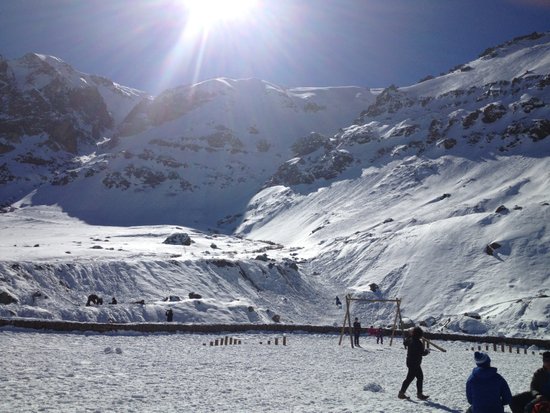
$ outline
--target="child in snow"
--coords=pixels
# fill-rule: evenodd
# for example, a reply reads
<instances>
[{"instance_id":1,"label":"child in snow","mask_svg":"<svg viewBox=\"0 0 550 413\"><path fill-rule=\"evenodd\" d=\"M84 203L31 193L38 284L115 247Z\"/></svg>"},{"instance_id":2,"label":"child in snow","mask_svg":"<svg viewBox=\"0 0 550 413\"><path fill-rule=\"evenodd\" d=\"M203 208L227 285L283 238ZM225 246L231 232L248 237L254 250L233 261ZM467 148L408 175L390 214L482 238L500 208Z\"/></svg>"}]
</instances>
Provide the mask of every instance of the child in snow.
<instances>
[{"instance_id":1,"label":"child in snow","mask_svg":"<svg viewBox=\"0 0 550 413\"><path fill-rule=\"evenodd\" d=\"M504 413L504 405L510 404L512 397L510 389L506 381L501 375L497 373L497 369L490 365L491 360L488 354L481 352L474 352L474 359L477 366L473 370L466 383L466 393L467 399L471 406L466 413Z\"/></svg>"},{"instance_id":2,"label":"child in snow","mask_svg":"<svg viewBox=\"0 0 550 413\"><path fill-rule=\"evenodd\" d=\"M421 340L424 331L419 327L414 327L408 340L407 345L407 354L406 363L408 370L407 375L398 394L398 398L403 399L409 399L409 397L405 394L409 386L416 377L417 397L421 400L425 400L429 398L429 396L423 394L423 372L421 367L422 359L425 356L429 354L430 350L424 348L424 344Z\"/></svg>"},{"instance_id":3,"label":"child in snow","mask_svg":"<svg viewBox=\"0 0 550 413\"><path fill-rule=\"evenodd\" d=\"M376 339L377 337L376 343L379 344L377 343L383 344L383 339L384 333L382 328L378 327L376 330Z\"/></svg>"}]
</instances>

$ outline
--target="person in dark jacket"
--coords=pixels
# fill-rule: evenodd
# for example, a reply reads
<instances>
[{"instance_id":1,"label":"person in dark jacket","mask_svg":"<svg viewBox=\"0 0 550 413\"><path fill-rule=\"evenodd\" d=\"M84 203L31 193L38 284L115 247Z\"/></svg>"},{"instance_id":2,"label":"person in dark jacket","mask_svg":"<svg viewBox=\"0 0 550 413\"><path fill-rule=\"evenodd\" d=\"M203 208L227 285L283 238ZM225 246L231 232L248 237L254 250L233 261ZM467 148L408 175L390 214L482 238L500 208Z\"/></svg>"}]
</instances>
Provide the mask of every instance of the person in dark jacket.
<instances>
[{"instance_id":1,"label":"person in dark jacket","mask_svg":"<svg viewBox=\"0 0 550 413\"><path fill-rule=\"evenodd\" d=\"M498 370L490 365L491 361L488 354L481 352L474 352L474 359L477 366L473 370L466 383L466 397L471 406L466 413L504 413L504 406L510 404L512 397L510 389L506 381L497 371Z\"/></svg>"},{"instance_id":2,"label":"person in dark jacket","mask_svg":"<svg viewBox=\"0 0 550 413\"><path fill-rule=\"evenodd\" d=\"M429 354L429 349L425 349L424 344L422 341L423 331L420 327L414 327L411 332L410 336L407 340L407 354L406 363L408 370L407 376L403 382L400 390L398 394L398 398L403 399L409 399L409 397L405 394L409 386L416 377L417 397L421 400L425 400L429 398L429 396L423 394L423 372L421 367L422 359L425 356Z\"/></svg>"},{"instance_id":3,"label":"person in dark jacket","mask_svg":"<svg viewBox=\"0 0 550 413\"><path fill-rule=\"evenodd\" d=\"M547 351L542 354L543 367L535 371L532 378L529 392L524 392L513 396L510 406L513 413L531 413L535 404L541 401L550 401L550 351Z\"/></svg>"},{"instance_id":4,"label":"person in dark jacket","mask_svg":"<svg viewBox=\"0 0 550 413\"><path fill-rule=\"evenodd\" d=\"M360 347L359 343L359 339L360 335L361 325L357 317L355 317L355 320L353 324L354 340L354 345Z\"/></svg>"},{"instance_id":5,"label":"person in dark jacket","mask_svg":"<svg viewBox=\"0 0 550 413\"><path fill-rule=\"evenodd\" d=\"M166 317L166 321L168 322L172 322L173 320L173 311L170 307L165 313Z\"/></svg>"}]
</instances>

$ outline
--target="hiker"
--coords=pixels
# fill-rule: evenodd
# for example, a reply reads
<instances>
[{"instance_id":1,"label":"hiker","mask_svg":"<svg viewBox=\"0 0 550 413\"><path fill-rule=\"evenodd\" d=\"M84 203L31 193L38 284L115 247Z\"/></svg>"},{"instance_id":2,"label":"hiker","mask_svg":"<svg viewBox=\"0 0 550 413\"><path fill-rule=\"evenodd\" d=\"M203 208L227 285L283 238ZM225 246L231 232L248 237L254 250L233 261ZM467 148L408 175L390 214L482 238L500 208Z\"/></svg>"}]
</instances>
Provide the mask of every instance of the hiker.
<instances>
[{"instance_id":1,"label":"hiker","mask_svg":"<svg viewBox=\"0 0 550 413\"><path fill-rule=\"evenodd\" d=\"M341 308L342 306L342 304L338 296L336 296L335 302L337 307Z\"/></svg>"},{"instance_id":2,"label":"hiker","mask_svg":"<svg viewBox=\"0 0 550 413\"><path fill-rule=\"evenodd\" d=\"M376 343L379 344L383 344L383 340L384 332L382 328L378 327L376 330Z\"/></svg>"},{"instance_id":3,"label":"hiker","mask_svg":"<svg viewBox=\"0 0 550 413\"><path fill-rule=\"evenodd\" d=\"M355 320L353 324L354 340L354 345L357 346L361 346L359 345L359 341L361 325L357 317L355 317Z\"/></svg>"},{"instance_id":4,"label":"hiker","mask_svg":"<svg viewBox=\"0 0 550 413\"><path fill-rule=\"evenodd\" d=\"M501 375L497 373L497 369L490 366L491 360L488 354L476 351L474 354L474 360L477 367L474 368L466 383L466 396L470 406L466 413L504 413L504 406L510 404L512 397L510 389L506 381Z\"/></svg>"},{"instance_id":5,"label":"hiker","mask_svg":"<svg viewBox=\"0 0 550 413\"><path fill-rule=\"evenodd\" d=\"M171 308L167 310L165 314L166 314L166 321L168 322L172 322L173 320L173 311Z\"/></svg>"},{"instance_id":6,"label":"hiker","mask_svg":"<svg viewBox=\"0 0 550 413\"><path fill-rule=\"evenodd\" d=\"M117 303L117 301L115 297L112 297L112 299L111 304L116 305Z\"/></svg>"},{"instance_id":7,"label":"hiker","mask_svg":"<svg viewBox=\"0 0 550 413\"><path fill-rule=\"evenodd\" d=\"M86 306L90 306L93 302L94 305L98 305L100 303L100 299L102 304L102 300L95 294L90 294L87 301Z\"/></svg>"},{"instance_id":8,"label":"hiker","mask_svg":"<svg viewBox=\"0 0 550 413\"><path fill-rule=\"evenodd\" d=\"M407 352L406 365L409 370L398 394L398 398L403 399L410 399L410 397L405 394L409 386L416 377L417 397L421 400L425 400L429 398L429 396L423 394L423 372L421 367L422 359L425 356L429 354L430 350L424 348L424 344L421 340L424 331L419 327L414 327L411 332L410 336L407 340Z\"/></svg>"},{"instance_id":9,"label":"hiker","mask_svg":"<svg viewBox=\"0 0 550 413\"><path fill-rule=\"evenodd\" d=\"M545 351L542 355L543 366L537 370L533 374L530 386L530 391L517 394L513 396L510 405L510 407L513 413L529 413L536 412L535 407L537 403L542 404L545 402L550 402L550 351Z\"/></svg>"}]
</instances>

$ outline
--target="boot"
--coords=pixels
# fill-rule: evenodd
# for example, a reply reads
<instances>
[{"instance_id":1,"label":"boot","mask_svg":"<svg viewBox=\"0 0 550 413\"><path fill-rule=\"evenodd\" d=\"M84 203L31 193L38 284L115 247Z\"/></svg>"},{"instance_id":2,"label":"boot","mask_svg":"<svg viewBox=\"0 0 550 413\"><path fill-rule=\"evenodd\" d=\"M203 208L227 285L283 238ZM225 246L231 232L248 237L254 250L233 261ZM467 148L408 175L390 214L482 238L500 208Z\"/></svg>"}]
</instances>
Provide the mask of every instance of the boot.
<instances>
[{"instance_id":1,"label":"boot","mask_svg":"<svg viewBox=\"0 0 550 413\"><path fill-rule=\"evenodd\" d=\"M430 397L427 395L425 395L421 393L418 393L417 396L419 400L426 400Z\"/></svg>"},{"instance_id":2,"label":"boot","mask_svg":"<svg viewBox=\"0 0 550 413\"><path fill-rule=\"evenodd\" d=\"M405 392L400 391L398 394L398 398L401 399L405 399L407 400L411 398L404 393Z\"/></svg>"}]
</instances>

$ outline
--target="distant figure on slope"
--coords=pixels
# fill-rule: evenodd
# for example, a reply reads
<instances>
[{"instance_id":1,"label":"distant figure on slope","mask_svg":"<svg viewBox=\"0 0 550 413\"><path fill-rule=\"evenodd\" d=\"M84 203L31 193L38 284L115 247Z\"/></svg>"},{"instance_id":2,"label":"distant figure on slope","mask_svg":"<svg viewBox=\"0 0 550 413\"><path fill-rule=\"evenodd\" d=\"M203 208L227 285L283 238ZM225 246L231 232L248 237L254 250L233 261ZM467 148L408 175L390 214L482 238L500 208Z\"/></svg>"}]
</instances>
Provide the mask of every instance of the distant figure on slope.
<instances>
[{"instance_id":1,"label":"distant figure on slope","mask_svg":"<svg viewBox=\"0 0 550 413\"><path fill-rule=\"evenodd\" d=\"M113 297L111 303L112 304L117 304L117 301L115 297Z\"/></svg>"},{"instance_id":2,"label":"distant figure on slope","mask_svg":"<svg viewBox=\"0 0 550 413\"><path fill-rule=\"evenodd\" d=\"M400 390L398 394L398 398L403 399L409 399L409 397L405 394L409 386L416 377L417 397L421 400L425 400L429 398L429 396L423 394L423 372L421 367L422 357L429 354L430 350L424 348L424 344L421 340L424 331L419 327L414 327L412 330L411 335L407 340L407 354L406 363L408 370L407 376L403 382Z\"/></svg>"},{"instance_id":3,"label":"distant figure on slope","mask_svg":"<svg viewBox=\"0 0 550 413\"><path fill-rule=\"evenodd\" d=\"M503 413L505 405L510 404L512 397L510 389L506 381L501 375L497 373L497 369L490 365L491 361L488 354L481 352L474 352L474 359L477 366L473 370L466 383L466 394L468 402L471 405L466 413Z\"/></svg>"},{"instance_id":4,"label":"distant figure on slope","mask_svg":"<svg viewBox=\"0 0 550 413\"><path fill-rule=\"evenodd\" d=\"M166 321L168 322L172 322L173 320L173 311L171 308L167 310L165 314L166 314Z\"/></svg>"},{"instance_id":5,"label":"distant figure on slope","mask_svg":"<svg viewBox=\"0 0 550 413\"><path fill-rule=\"evenodd\" d=\"M510 405L510 407L513 413L531 413L535 411L535 405L538 403L542 404L546 402L550 402L550 351L545 351L542 355L543 366L537 370L533 374L530 386L530 391L521 393L513 396Z\"/></svg>"},{"instance_id":6,"label":"distant figure on slope","mask_svg":"<svg viewBox=\"0 0 550 413\"><path fill-rule=\"evenodd\" d=\"M95 294L90 294L87 301L86 306L90 306L92 304L96 305L101 304L102 304L102 301L100 297L99 297Z\"/></svg>"},{"instance_id":7,"label":"distant figure on slope","mask_svg":"<svg viewBox=\"0 0 550 413\"><path fill-rule=\"evenodd\" d=\"M337 307L340 308L342 307L342 304L338 296L336 296L335 302Z\"/></svg>"},{"instance_id":8,"label":"distant figure on slope","mask_svg":"<svg viewBox=\"0 0 550 413\"><path fill-rule=\"evenodd\" d=\"M355 317L355 320L353 324L354 340L354 345L359 347L359 339L360 335L361 325L357 317Z\"/></svg>"}]
</instances>

